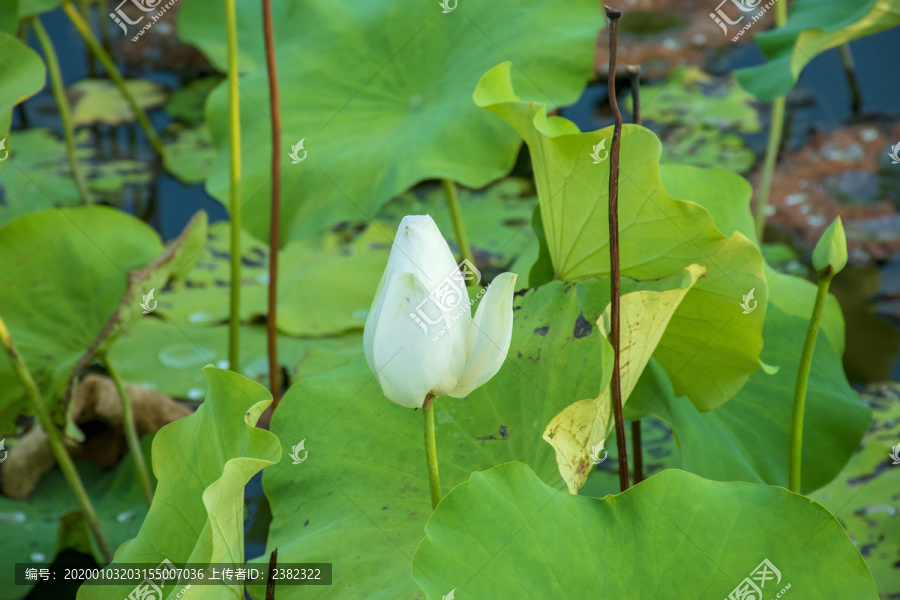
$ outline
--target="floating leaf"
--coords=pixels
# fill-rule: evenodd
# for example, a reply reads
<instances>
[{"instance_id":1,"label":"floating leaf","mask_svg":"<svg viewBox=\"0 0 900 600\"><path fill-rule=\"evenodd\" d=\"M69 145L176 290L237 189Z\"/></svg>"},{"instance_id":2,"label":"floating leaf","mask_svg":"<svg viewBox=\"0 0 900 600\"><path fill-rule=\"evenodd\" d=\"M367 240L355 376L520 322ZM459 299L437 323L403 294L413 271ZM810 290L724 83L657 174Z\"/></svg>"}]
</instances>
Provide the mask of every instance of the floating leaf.
<instances>
[{"instance_id":1,"label":"floating leaf","mask_svg":"<svg viewBox=\"0 0 900 600\"><path fill-rule=\"evenodd\" d=\"M135 117L130 107L114 83L105 79L82 79L68 88L67 93L72 104L72 122L74 126L93 124L103 124L114 126L133 121ZM126 87L140 107L145 110L165 103L166 96L164 88L156 83L144 80L126 80Z\"/></svg>"},{"instance_id":2,"label":"floating leaf","mask_svg":"<svg viewBox=\"0 0 900 600\"><path fill-rule=\"evenodd\" d=\"M728 597L740 586L752 590L757 585L767 599L788 590L799 597L820 598L842 597L875 600L879 597L867 567L836 519L819 505L781 488L739 483L712 482L684 472L667 470L616 496L599 499L568 495L548 486L523 463L510 463L473 475L444 498L425 527L426 537L417 550L413 563L413 578L430 598L438 598L453 587L461 598L509 598L521 595L549 600L580 598L630 598L635 599Z\"/></svg>"},{"instance_id":3,"label":"floating leaf","mask_svg":"<svg viewBox=\"0 0 900 600\"><path fill-rule=\"evenodd\" d=\"M518 65L514 76L521 93L558 106L575 102L590 75L597 32L603 23L598 4L589 0L576 0L552 6L538 0L467 0L449 14L442 14L438 1L400 0L386 10L374 10L367 0L316 0L295 5L282 0L273 4L274 19L283 33L276 44L281 96L284 162L291 147L303 138L308 156L300 165L285 164L282 174L282 239L285 243L349 219L363 221L392 197L427 179L447 178L477 189L505 175L512 167L521 142L503 123L473 105L471 95L480 76L490 67L505 59ZM244 226L259 239L267 239L269 226L270 132L265 66L258 4L244 0L237 2L240 47L242 135L255 143L242 146L242 213ZM187 43L197 44L218 68L225 68L224 15L214 0L182 0L178 27ZM219 157L206 189L222 202L228 191L226 89L224 82L213 92L207 106L207 121Z\"/></svg>"},{"instance_id":4,"label":"floating leaf","mask_svg":"<svg viewBox=\"0 0 900 600\"><path fill-rule=\"evenodd\" d=\"M0 139L6 139L9 131L9 113L14 106L37 93L43 88L45 80L45 70L44 63L36 53L18 39L14 32L7 32L0 29L0 54L3 58L3 68L0 72ZM1 11L5 16L7 10L13 7L6 7ZM5 149L9 151L11 146L8 142ZM4 153L0 152L1 159Z\"/></svg>"}]
</instances>

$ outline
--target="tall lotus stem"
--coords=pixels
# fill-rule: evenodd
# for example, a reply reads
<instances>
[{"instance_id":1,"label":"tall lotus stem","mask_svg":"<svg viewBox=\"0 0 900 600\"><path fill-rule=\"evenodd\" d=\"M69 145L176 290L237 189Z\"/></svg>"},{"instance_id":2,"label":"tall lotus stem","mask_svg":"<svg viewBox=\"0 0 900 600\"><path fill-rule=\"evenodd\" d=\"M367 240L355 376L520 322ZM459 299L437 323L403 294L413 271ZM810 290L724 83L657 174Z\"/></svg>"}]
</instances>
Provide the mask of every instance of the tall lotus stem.
<instances>
[{"instance_id":1,"label":"tall lotus stem","mask_svg":"<svg viewBox=\"0 0 900 600\"><path fill-rule=\"evenodd\" d=\"M818 276L818 289L800 361L794 395L789 454L789 490L801 494L801 473L803 426L806 396L809 376L820 323L831 280L847 264L847 253L846 239L841 221L838 217L824 233L817 244L813 254L813 264Z\"/></svg>"},{"instance_id":2,"label":"tall lotus stem","mask_svg":"<svg viewBox=\"0 0 900 600\"><path fill-rule=\"evenodd\" d=\"M429 480L429 484L433 509L435 509L441 500L441 496L435 436L434 417L434 396L430 395L426 399L423 407L424 417L424 442Z\"/></svg>"},{"instance_id":3,"label":"tall lotus stem","mask_svg":"<svg viewBox=\"0 0 900 600\"><path fill-rule=\"evenodd\" d=\"M77 161L76 152L75 134L57 55L52 43L38 16L34 15L29 21L41 47L44 55L50 77L53 94L57 104L63 131L67 159L74 182L83 204L92 204L91 196L85 180Z\"/></svg>"},{"instance_id":4,"label":"tall lotus stem","mask_svg":"<svg viewBox=\"0 0 900 600\"><path fill-rule=\"evenodd\" d=\"M854 59L848 42L840 46L840 51L843 67L851 96L851 110L853 115L858 115L860 111L862 102L860 88Z\"/></svg>"},{"instance_id":5,"label":"tall lotus stem","mask_svg":"<svg viewBox=\"0 0 900 600\"><path fill-rule=\"evenodd\" d=\"M269 88L272 138L272 190L269 253L269 272L267 330L267 343L269 370L270 390L273 396L273 412L280 401L280 369L278 360L277 331L278 258L280 242L280 216L281 210L280 201L281 187L280 183L281 137L279 91L274 45L271 0L262 0L263 26Z\"/></svg>"},{"instance_id":6,"label":"tall lotus stem","mask_svg":"<svg viewBox=\"0 0 900 600\"><path fill-rule=\"evenodd\" d=\"M766 212L771 192L772 181L780 147L782 141L785 115L786 99L783 95L773 100L768 141L759 187L759 194L755 214L757 240L762 245L765 227ZM780 28L784 27L788 18L787 5L787 0L782 0L775 3L776 11L776 26Z\"/></svg>"},{"instance_id":7,"label":"tall lotus stem","mask_svg":"<svg viewBox=\"0 0 900 600\"><path fill-rule=\"evenodd\" d=\"M447 179L443 179L442 183L447 199L456 238L457 244L459 246L461 258L474 265L474 259L469 242L459 201L456 185L452 180ZM474 281L466 279L468 285L474 285Z\"/></svg>"},{"instance_id":8,"label":"tall lotus stem","mask_svg":"<svg viewBox=\"0 0 900 600\"><path fill-rule=\"evenodd\" d=\"M228 110L229 118L229 153L230 199L229 209L230 217L230 297L228 351L229 368L236 372L239 368L240 287L241 261L241 243L240 236L241 228L240 207L241 189L240 185L241 171L239 88L237 25L235 0L225 0L225 14L227 38Z\"/></svg>"},{"instance_id":9,"label":"tall lotus stem","mask_svg":"<svg viewBox=\"0 0 900 600\"><path fill-rule=\"evenodd\" d=\"M62 4L63 9L78 32L103 65L107 73L128 105L147 136L149 144L160 158L164 158L164 148L162 143L151 123L145 111L140 107L132 93L128 89L123 77L110 56L104 49L77 8L72 5L71 1L67 1Z\"/></svg>"},{"instance_id":10,"label":"tall lotus stem","mask_svg":"<svg viewBox=\"0 0 900 600\"><path fill-rule=\"evenodd\" d=\"M98 517L75 466L64 445L61 434L44 406L38 389L23 359L15 347L5 323L0 318L0 342L20 382L45 433L58 464L82 511L99 550L107 562L112 562L113 552L103 531Z\"/></svg>"},{"instance_id":11,"label":"tall lotus stem","mask_svg":"<svg viewBox=\"0 0 900 600\"><path fill-rule=\"evenodd\" d=\"M137 472L139 482L145 497L148 507L152 504L153 496L153 489L137 432L132 405L127 393L123 382L108 355L105 351L100 357L109 376L112 380L119 396L122 409L123 427L128 447Z\"/></svg>"},{"instance_id":12,"label":"tall lotus stem","mask_svg":"<svg viewBox=\"0 0 900 600\"><path fill-rule=\"evenodd\" d=\"M609 230L610 248L611 294L610 320L611 324L610 339L614 354L614 360L611 387L619 465L620 490L624 491L629 488L629 479L626 436L624 423L621 387L620 356L620 278L618 208L619 155L623 122L616 98L615 83L618 21L623 13L606 5L605 12L610 21L609 38L609 65L608 88L609 102L615 117L615 126L610 150L609 203Z\"/></svg>"}]
</instances>

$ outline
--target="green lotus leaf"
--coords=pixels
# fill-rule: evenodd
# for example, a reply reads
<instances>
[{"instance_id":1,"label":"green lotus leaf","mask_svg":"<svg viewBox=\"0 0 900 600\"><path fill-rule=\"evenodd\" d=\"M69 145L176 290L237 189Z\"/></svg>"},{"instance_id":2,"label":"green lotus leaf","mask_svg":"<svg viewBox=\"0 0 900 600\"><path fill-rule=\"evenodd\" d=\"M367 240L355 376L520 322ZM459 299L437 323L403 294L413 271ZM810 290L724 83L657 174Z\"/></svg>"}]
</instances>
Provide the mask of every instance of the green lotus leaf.
<instances>
[{"instance_id":1,"label":"green lotus leaf","mask_svg":"<svg viewBox=\"0 0 900 600\"><path fill-rule=\"evenodd\" d=\"M374 10L367 0L317 0L297 4L281 0L273 3L283 129L282 212L282 239L285 243L349 219L364 221L392 197L425 179L447 178L477 189L509 172L522 141L499 120L474 106L470 95L482 73L502 60L514 61L517 86L526 95L557 106L576 102L590 76L597 32L603 23L599 5L589 0L578 0L552 5L536 0L471 0L443 15L437 1L399 0L383 10ZM237 1L241 102L241 116L242 144L242 224L259 239L268 239L271 129L258 2ZM185 42L197 45L215 65L225 70L224 14L215 0L185 0L180 3L179 29ZM206 189L221 202L228 197L226 86L224 82L212 93L207 106L207 121L218 156ZM303 140L302 162L294 165L288 155Z\"/></svg>"},{"instance_id":2,"label":"green lotus leaf","mask_svg":"<svg viewBox=\"0 0 900 600\"><path fill-rule=\"evenodd\" d=\"M792 398L802 349L816 293L816 286L803 279L775 271L767 266L765 275L769 281L769 296L763 335L766 342L761 356L764 362L781 367L777 373L756 372L737 395L724 405L707 413L699 413L687 399L679 396L658 364L651 363L626 406L631 418L654 415L672 426L678 441L685 469L708 478L786 485L790 422L793 408ZM807 492L820 488L834 478L856 449L870 422L870 410L859 402L856 392L849 386L841 362L844 345L844 323L836 300L829 296L824 310L810 376L805 417L801 490ZM704 185L694 176L700 169L684 166L667 166L662 171L666 189L676 197L688 193L710 210L722 231L738 231L755 239L749 207L751 188L741 177L720 170L720 186Z\"/></svg>"},{"instance_id":3,"label":"green lotus leaf","mask_svg":"<svg viewBox=\"0 0 900 600\"><path fill-rule=\"evenodd\" d=\"M727 237L720 232L708 211L686 198L677 201L666 192L659 174L660 142L650 130L628 124L622 132L619 195L620 262L622 275L644 281L676 274L692 263L706 267L707 275L688 293L673 317L654 355L668 371L678 393L688 395L702 411L712 409L732 397L761 365L759 355L763 341L761 333L767 294L762 257L756 245L740 232ZM559 117L547 117L545 105L519 100L510 78L510 65L506 62L486 73L475 92L475 102L503 117L522 135L529 147L534 165L544 233L557 278L570 280L609 275L608 220L608 151L612 128L582 134L572 122ZM741 314L740 300L750 289L755 290L760 309L750 314ZM714 186L720 178L717 171L697 171Z\"/></svg>"},{"instance_id":4,"label":"green lotus leaf","mask_svg":"<svg viewBox=\"0 0 900 600\"><path fill-rule=\"evenodd\" d=\"M7 565L19 562L52 562L59 552L69 548L88 554L92 553L89 530L74 496L61 471L57 468L42 476L40 483L27 500L13 500L0 495L0 528L3 532L4 543L0 548L0 557ZM75 465L95 507L104 532L114 547L137 535L147 511L146 501L134 467L134 461L126 457L113 470L107 470L86 461L76 461ZM19 600L29 590L22 586L16 586L13 569L8 569L0 573L0 600ZM150 444L153 438L151 433L141 439L146 461L150 465Z\"/></svg>"},{"instance_id":5,"label":"green lotus leaf","mask_svg":"<svg viewBox=\"0 0 900 600\"><path fill-rule=\"evenodd\" d=\"M243 532L244 486L256 472L281 460L281 449L275 435L254 426L262 412L271 402L271 396L265 388L235 373L208 367L203 370L208 379L209 389L205 401L195 413L165 426L156 434L152 448L152 465L158 483L150 509L137 536L117 549L113 563L147 563L158 564L167 559L174 563L243 563ZM79 589L78 600L120 599L128 596L135 585L84 585ZM192 587L191 598L244 598L242 587L221 585ZM165 594L173 589L175 585L168 585Z\"/></svg>"},{"instance_id":6,"label":"green lotus leaf","mask_svg":"<svg viewBox=\"0 0 900 600\"><path fill-rule=\"evenodd\" d=\"M18 5L18 15L19 19L25 17L37 15L54 9L60 6L64 0L19 0Z\"/></svg>"},{"instance_id":7,"label":"green lotus leaf","mask_svg":"<svg viewBox=\"0 0 900 600\"><path fill-rule=\"evenodd\" d=\"M17 104L39 92L44 86L46 73L44 63L38 55L16 37L14 30L9 32L0 29L0 54L3 58L3 68L0 72L0 140L6 140L10 123L9 119L11 109ZM4 149L0 149L0 158L4 158L5 153L10 151L10 143L8 139ZM12 6L0 7L0 11L6 16Z\"/></svg>"},{"instance_id":8,"label":"green lotus leaf","mask_svg":"<svg viewBox=\"0 0 900 600\"><path fill-rule=\"evenodd\" d=\"M900 25L900 0L862 0L858 2L844 2L840 0L796 0L790 4L790 14L785 26L772 31L757 34L755 38L766 59L762 65L739 70L735 72L742 87L763 101L770 101L791 91L806 65L822 52L860 38Z\"/></svg>"},{"instance_id":9,"label":"green lotus leaf","mask_svg":"<svg viewBox=\"0 0 900 600\"><path fill-rule=\"evenodd\" d=\"M866 600L879 598L870 572L837 520L823 507L785 489L742 483L712 482L682 471L667 470L616 496L600 499L568 495L546 485L526 464L510 463L473 475L444 498L425 527L426 537L416 551L412 576L429 598L470 598L508 598L520 596L548 599L593 598L666 599L709 598L774 598L781 592L807 598L849 597ZM754 591L749 596L735 590Z\"/></svg>"},{"instance_id":10,"label":"green lotus leaf","mask_svg":"<svg viewBox=\"0 0 900 600\"><path fill-rule=\"evenodd\" d=\"M303 440L310 456L302 465L284 461L263 473L263 486L272 511L267 553L277 546L281 562L318 560L337 564L333 587L279 587L278 597L339 600L371 598L411 599L421 597L409 575L409 564L431 509L424 455L421 412L403 408L386 399L363 358L361 344L356 351L356 360L318 376L303 378L288 390L273 417L270 430L278 436L283 447L292 447ZM609 281L587 280L577 283L554 282L516 296L512 338L507 360L496 376L465 399L442 397L435 401L436 436L443 493L466 480L472 470L488 468L510 460L527 461L549 485L565 490L551 446L540 439L549 420L573 401L594 396L609 378L611 354L594 324L609 302ZM255 597L263 598L262 590L254 590Z\"/></svg>"},{"instance_id":11,"label":"green lotus leaf","mask_svg":"<svg viewBox=\"0 0 900 600\"><path fill-rule=\"evenodd\" d=\"M40 211L24 215L0 228L0 261L5 267L0 273L0 312L19 351L36 380L47 402L53 406L98 352L105 350L120 332L142 315L141 300L154 288L161 288L174 269L190 269L190 259L205 236L206 213L199 213L175 242L165 249L158 236L148 225L129 215L108 207L91 206L78 208ZM0 392L0 431L11 431L13 420L27 409L19 384L12 379L9 365L5 361L0 366L0 381L11 381ZM70 427L67 433L79 437L78 432Z\"/></svg>"},{"instance_id":12,"label":"green lotus leaf","mask_svg":"<svg viewBox=\"0 0 900 600\"><path fill-rule=\"evenodd\" d=\"M18 0L0 0L0 31L6 32L15 35L18 29Z\"/></svg>"},{"instance_id":13,"label":"green lotus leaf","mask_svg":"<svg viewBox=\"0 0 900 600\"><path fill-rule=\"evenodd\" d=\"M621 343L620 364L621 398L624 405L635 386L677 308L688 292L705 273L702 267L693 265L687 268L680 284L672 289L652 289L623 294L620 301ZM606 442L613 426L612 403L612 387L608 382L598 396L572 404L551 420L542 437L554 447L560 471L571 493L576 494L588 478L592 463L591 453L596 455ZM596 323L604 339L609 339L611 329L609 305Z\"/></svg>"}]
</instances>

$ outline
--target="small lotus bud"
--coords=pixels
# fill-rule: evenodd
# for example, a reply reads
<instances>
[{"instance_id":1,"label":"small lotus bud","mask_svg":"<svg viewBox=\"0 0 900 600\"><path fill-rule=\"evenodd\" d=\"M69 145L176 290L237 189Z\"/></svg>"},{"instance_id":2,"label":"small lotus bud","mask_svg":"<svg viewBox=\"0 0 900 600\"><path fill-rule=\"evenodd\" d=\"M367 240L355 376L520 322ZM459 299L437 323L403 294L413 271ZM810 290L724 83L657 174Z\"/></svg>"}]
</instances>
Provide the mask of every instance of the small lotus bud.
<instances>
[{"instance_id":1,"label":"small lotus bud","mask_svg":"<svg viewBox=\"0 0 900 600\"><path fill-rule=\"evenodd\" d=\"M846 238L843 226L840 217L837 217L823 234L817 244L813 253L813 265L820 277L832 277L843 269L847 262L848 256Z\"/></svg>"}]
</instances>

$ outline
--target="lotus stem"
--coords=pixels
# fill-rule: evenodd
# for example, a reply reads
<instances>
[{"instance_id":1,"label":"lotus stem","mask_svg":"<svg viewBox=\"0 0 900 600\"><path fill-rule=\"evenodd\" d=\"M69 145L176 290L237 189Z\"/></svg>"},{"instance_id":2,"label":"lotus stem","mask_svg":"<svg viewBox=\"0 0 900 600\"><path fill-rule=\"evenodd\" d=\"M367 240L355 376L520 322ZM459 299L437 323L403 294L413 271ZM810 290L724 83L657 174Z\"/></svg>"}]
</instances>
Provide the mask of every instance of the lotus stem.
<instances>
[{"instance_id":1,"label":"lotus stem","mask_svg":"<svg viewBox=\"0 0 900 600\"><path fill-rule=\"evenodd\" d=\"M84 205L93 203L85 180L77 161L76 152L75 134L57 55L55 49L38 16L36 15L28 19L42 49L50 77L53 94L57 104L63 131L67 160L76 188Z\"/></svg>"},{"instance_id":2,"label":"lotus stem","mask_svg":"<svg viewBox=\"0 0 900 600\"><path fill-rule=\"evenodd\" d=\"M449 179L443 179L442 183L447 199L448 204L455 233L457 244L459 246L461 258L468 261L473 265L475 264L474 259L469 242L459 201L455 182ZM466 279L468 285L474 285L476 282Z\"/></svg>"},{"instance_id":3,"label":"lotus stem","mask_svg":"<svg viewBox=\"0 0 900 600\"><path fill-rule=\"evenodd\" d=\"M281 135L279 89L274 45L271 0L262 0L263 28L269 88L272 140L272 161L271 165L272 185L269 255L268 307L267 314L267 347L269 370L270 390L273 396L273 412L280 402L280 370L278 358L277 324L278 263L280 240L281 200L280 172L281 168Z\"/></svg>"},{"instance_id":4,"label":"lotus stem","mask_svg":"<svg viewBox=\"0 0 900 600\"><path fill-rule=\"evenodd\" d=\"M89 77L93 78L97 77L96 66L93 55L90 52L88 48L85 48L86 61L88 68L88 73ZM91 0L80 0L79 4L80 10L85 21L90 21L90 6Z\"/></svg>"},{"instance_id":5,"label":"lotus stem","mask_svg":"<svg viewBox=\"0 0 900 600\"><path fill-rule=\"evenodd\" d=\"M785 96L781 96L773 100L768 141L760 183L755 219L758 244L762 245L765 228L766 212L770 196L774 172L783 135L786 101ZM775 4L776 27L781 28L785 26L788 18L787 0L783 0Z\"/></svg>"},{"instance_id":6,"label":"lotus stem","mask_svg":"<svg viewBox=\"0 0 900 600\"><path fill-rule=\"evenodd\" d=\"M429 484L433 509L435 510L441 499L441 491L439 477L435 435L434 418L434 411L433 396L429 395L426 399L424 406L424 442L429 480Z\"/></svg>"},{"instance_id":7,"label":"lotus stem","mask_svg":"<svg viewBox=\"0 0 900 600\"><path fill-rule=\"evenodd\" d=\"M618 212L618 190L620 147L623 119L617 103L615 83L618 21L623 13L605 5L606 16L610 19L609 40L609 61L608 96L615 118L614 132L609 153L610 161L609 190L609 224L611 287L610 321L611 321L610 341L614 354L613 371L611 381L611 388L619 466L620 490L624 491L630 487L627 454L627 445L622 403L620 357L620 274Z\"/></svg>"},{"instance_id":8,"label":"lotus stem","mask_svg":"<svg viewBox=\"0 0 900 600\"><path fill-rule=\"evenodd\" d=\"M123 428L130 453L135 466L140 484L148 507L152 504L153 496L153 489L137 432L132 405L122 380L113 363L109 358L108 354L104 352L100 357L109 376L114 383L121 402L123 421Z\"/></svg>"},{"instance_id":9,"label":"lotus stem","mask_svg":"<svg viewBox=\"0 0 900 600\"><path fill-rule=\"evenodd\" d=\"M860 113L862 101L858 77L852 52L849 43L840 45L840 51L843 67L851 96L851 110L854 117Z\"/></svg>"},{"instance_id":10,"label":"lotus stem","mask_svg":"<svg viewBox=\"0 0 900 600\"><path fill-rule=\"evenodd\" d=\"M834 274L820 274L818 284L818 290L801 356L793 402L793 410L791 426L789 460L789 489L794 492L801 493L801 470L803 427L805 404L809 376L820 323L831 280Z\"/></svg>"},{"instance_id":11,"label":"lotus stem","mask_svg":"<svg viewBox=\"0 0 900 600\"><path fill-rule=\"evenodd\" d=\"M23 359L15 347L5 323L0 318L0 342L32 406L32 409L45 433L58 464L84 515L99 550L107 562L112 562L113 554L109 543L103 531L98 517L75 466L63 442L61 434L44 406L38 389Z\"/></svg>"},{"instance_id":12,"label":"lotus stem","mask_svg":"<svg viewBox=\"0 0 900 600\"><path fill-rule=\"evenodd\" d=\"M82 16L69 0L62 4L63 9L78 32L104 67L128 105L147 136L150 145L161 160L164 156L164 147L144 110L140 107L132 93L128 89L123 77L110 56L103 48Z\"/></svg>"},{"instance_id":13,"label":"lotus stem","mask_svg":"<svg viewBox=\"0 0 900 600\"><path fill-rule=\"evenodd\" d=\"M229 368L237 373L239 367L240 293L241 258L241 223L240 212L241 186L240 123L237 24L235 0L225 0L225 12L227 39L228 111L229 123L230 224L230 297L228 351Z\"/></svg>"}]
</instances>

